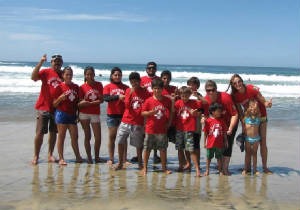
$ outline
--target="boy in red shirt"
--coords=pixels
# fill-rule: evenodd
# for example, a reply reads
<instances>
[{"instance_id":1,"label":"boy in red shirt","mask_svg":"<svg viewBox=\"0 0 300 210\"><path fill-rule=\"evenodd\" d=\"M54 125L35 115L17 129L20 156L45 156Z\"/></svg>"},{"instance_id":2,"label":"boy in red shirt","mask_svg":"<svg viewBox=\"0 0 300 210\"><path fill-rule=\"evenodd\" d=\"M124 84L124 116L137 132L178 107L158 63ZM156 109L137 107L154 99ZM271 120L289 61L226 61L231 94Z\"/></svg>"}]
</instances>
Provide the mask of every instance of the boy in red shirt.
<instances>
[{"instance_id":1,"label":"boy in red shirt","mask_svg":"<svg viewBox=\"0 0 300 210\"><path fill-rule=\"evenodd\" d=\"M199 110L202 108L202 104L200 101L194 100L189 99L192 94L192 90L186 86L180 87L180 92L181 100L176 101L175 105L176 125L176 131L177 129L176 138L176 148L178 151L179 166L178 171L182 171L191 168L191 164L190 161L185 162L184 154L184 150L189 151L196 170L196 177L201 177L202 176L200 172L199 162L197 157L197 153L194 144L195 146L196 141L194 133L197 128L197 117L201 117L202 111Z\"/></svg>"},{"instance_id":2,"label":"boy in red shirt","mask_svg":"<svg viewBox=\"0 0 300 210\"><path fill-rule=\"evenodd\" d=\"M142 172L143 176L147 174L147 167L150 154L152 149L155 150L159 150L161 159L162 169L166 174L170 174L172 172L167 169L167 149L168 145L167 134L167 129L170 125L172 119L171 114L173 110L172 107L174 104L174 97L171 101L168 97L162 95L163 85L164 87L163 81L159 78L152 80L153 96L147 99L143 106L142 111L142 116L146 117L146 122L145 131L146 135L144 141L144 168Z\"/></svg>"},{"instance_id":3,"label":"boy in red shirt","mask_svg":"<svg viewBox=\"0 0 300 210\"><path fill-rule=\"evenodd\" d=\"M119 161L118 165L114 167L117 170L122 169L124 164L126 160L124 160L125 144L127 144L127 139L130 135L130 144L136 147L138 160L139 168L142 169L142 155L144 132L144 118L141 114L142 106L147 98L151 96L145 89L140 86L140 81L141 81L139 73L133 71L129 76L129 80L132 87L127 89L126 88L124 104L125 102L125 110L123 115L122 120L117 132L116 141L118 141L118 147Z\"/></svg>"},{"instance_id":4,"label":"boy in red shirt","mask_svg":"<svg viewBox=\"0 0 300 210\"><path fill-rule=\"evenodd\" d=\"M226 149L228 146L226 131L227 131L227 127L223 119L221 118L222 114L222 105L218 103L212 103L209 107L209 112L211 116L205 121L205 125L203 130L204 132L204 146L207 150L207 156L206 169L205 176L209 176L209 171L211 160L214 156L217 160L218 168L220 176L221 175L223 175L221 162L222 154L222 150L224 147L224 145Z\"/></svg>"}]
</instances>

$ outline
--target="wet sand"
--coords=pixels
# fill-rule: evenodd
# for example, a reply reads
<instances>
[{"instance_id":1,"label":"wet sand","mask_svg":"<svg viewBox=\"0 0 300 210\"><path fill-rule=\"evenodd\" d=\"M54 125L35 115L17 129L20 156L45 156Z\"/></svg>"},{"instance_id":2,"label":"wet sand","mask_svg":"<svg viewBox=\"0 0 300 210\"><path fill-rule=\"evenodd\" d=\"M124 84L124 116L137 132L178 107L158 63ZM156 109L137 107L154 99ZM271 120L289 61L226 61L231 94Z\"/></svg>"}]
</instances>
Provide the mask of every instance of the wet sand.
<instances>
[{"instance_id":1,"label":"wet sand","mask_svg":"<svg viewBox=\"0 0 300 210\"><path fill-rule=\"evenodd\" d=\"M299 125L291 125L284 127L271 123L268 130L269 164L270 169L274 171L274 175L242 176L241 171L244 155L235 144L230 168L233 173L230 177L219 177L215 168L216 160L212 160L212 168L210 177L196 178L194 169L191 173L178 173L174 171L178 163L173 143L169 145L168 154L169 169L173 170L173 174L167 175L159 171L161 165L157 165L158 169L153 169L152 159L150 163L149 172L146 177L139 175L136 164L132 164L126 169L119 171L113 171L105 164L75 164L68 134L65 144L65 156L68 163L67 167L62 167L55 163L47 163L47 138L44 138L44 143L42 147L40 164L36 166L28 165L32 158L35 123L31 121L13 122L0 122L0 151L1 155L0 164L0 209L120 209L124 210L131 209L245 209L300 209L299 194L300 179L299 148L300 130ZM102 136L101 157L108 159L106 124L102 123ZM205 169L205 151L201 148L201 163L202 173ZM82 132L80 128L80 150L83 157L85 157ZM135 156L134 148L129 147L128 158ZM262 171L260 157L257 170Z\"/></svg>"}]
</instances>

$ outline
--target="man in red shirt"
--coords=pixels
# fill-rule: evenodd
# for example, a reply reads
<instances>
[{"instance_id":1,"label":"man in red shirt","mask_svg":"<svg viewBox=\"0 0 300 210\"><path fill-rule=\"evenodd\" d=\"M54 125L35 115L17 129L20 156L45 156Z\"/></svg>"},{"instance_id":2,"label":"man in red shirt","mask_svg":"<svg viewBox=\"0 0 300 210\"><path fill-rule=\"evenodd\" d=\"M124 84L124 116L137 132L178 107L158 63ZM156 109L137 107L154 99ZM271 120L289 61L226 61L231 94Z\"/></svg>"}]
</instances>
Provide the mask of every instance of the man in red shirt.
<instances>
[{"instance_id":1,"label":"man in red shirt","mask_svg":"<svg viewBox=\"0 0 300 210\"><path fill-rule=\"evenodd\" d=\"M55 123L54 116L53 97L56 89L61 82L61 69L63 62L62 55L53 55L51 59L51 68L44 69L40 70L44 62L48 60L46 54L42 56L40 62L36 66L33 71L31 77L32 80L35 81L41 80L42 84L40 94L38 99L35 105L35 109L37 110L37 115L36 134L34 140L34 155L33 159L31 163L34 165L38 164L39 155L40 151L43 141L44 134L48 134L48 122L49 124L49 128L48 145L49 143L48 152L48 162L55 162L55 158L53 156L53 151L55 146L57 129Z\"/></svg>"}]
</instances>

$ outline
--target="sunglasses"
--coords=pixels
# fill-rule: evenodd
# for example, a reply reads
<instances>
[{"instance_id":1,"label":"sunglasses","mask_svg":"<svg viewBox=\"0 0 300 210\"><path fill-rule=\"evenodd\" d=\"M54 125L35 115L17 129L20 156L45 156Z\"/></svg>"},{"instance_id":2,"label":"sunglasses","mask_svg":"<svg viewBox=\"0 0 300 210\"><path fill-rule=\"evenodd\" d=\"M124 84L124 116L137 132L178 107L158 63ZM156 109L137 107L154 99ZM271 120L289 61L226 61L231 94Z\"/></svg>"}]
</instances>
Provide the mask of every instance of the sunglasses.
<instances>
[{"instance_id":1,"label":"sunglasses","mask_svg":"<svg viewBox=\"0 0 300 210\"><path fill-rule=\"evenodd\" d=\"M236 85L242 83L242 80L237 80L239 81L233 82L233 85Z\"/></svg>"},{"instance_id":2,"label":"sunglasses","mask_svg":"<svg viewBox=\"0 0 300 210\"><path fill-rule=\"evenodd\" d=\"M147 67L147 69L150 69L148 70L152 69L156 70L156 67Z\"/></svg>"},{"instance_id":3,"label":"sunglasses","mask_svg":"<svg viewBox=\"0 0 300 210\"><path fill-rule=\"evenodd\" d=\"M215 92L217 90L214 88L212 89L206 89L206 92Z\"/></svg>"}]
</instances>

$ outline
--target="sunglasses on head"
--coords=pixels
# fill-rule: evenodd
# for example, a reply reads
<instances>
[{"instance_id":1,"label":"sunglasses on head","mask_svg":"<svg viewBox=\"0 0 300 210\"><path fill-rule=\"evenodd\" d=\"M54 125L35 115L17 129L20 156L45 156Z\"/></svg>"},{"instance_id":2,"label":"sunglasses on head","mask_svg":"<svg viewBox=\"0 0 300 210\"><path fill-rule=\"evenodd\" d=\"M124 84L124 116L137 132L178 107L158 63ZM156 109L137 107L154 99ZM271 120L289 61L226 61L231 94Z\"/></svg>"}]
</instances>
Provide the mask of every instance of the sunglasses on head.
<instances>
[{"instance_id":1,"label":"sunglasses on head","mask_svg":"<svg viewBox=\"0 0 300 210\"><path fill-rule=\"evenodd\" d=\"M214 88L210 89L206 89L206 92L215 92L217 90Z\"/></svg>"}]
</instances>

